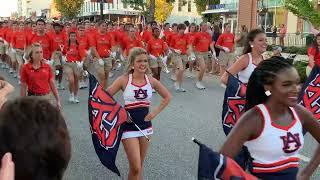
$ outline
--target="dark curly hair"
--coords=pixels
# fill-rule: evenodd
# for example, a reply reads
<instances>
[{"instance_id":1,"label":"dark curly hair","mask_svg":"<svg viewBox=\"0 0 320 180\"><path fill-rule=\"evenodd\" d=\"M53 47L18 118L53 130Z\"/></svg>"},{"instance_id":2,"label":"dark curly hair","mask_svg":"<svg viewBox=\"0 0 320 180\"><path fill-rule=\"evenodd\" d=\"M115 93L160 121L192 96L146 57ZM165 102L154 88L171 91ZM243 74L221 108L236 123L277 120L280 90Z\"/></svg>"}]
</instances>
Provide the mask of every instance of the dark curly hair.
<instances>
[{"instance_id":1,"label":"dark curly hair","mask_svg":"<svg viewBox=\"0 0 320 180\"><path fill-rule=\"evenodd\" d=\"M268 98L269 97L265 95L265 92L264 85L269 85L273 83L276 76L279 72L285 69L288 69L293 67L290 61L286 59L279 57L275 56L267 60L262 61L253 72L250 77L247 85L246 96L246 100L245 109L246 111L250 109L259 104L265 103L266 102Z\"/></svg>"},{"instance_id":2,"label":"dark curly hair","mask_svg":"<svg viewBox=\"0 0 320 180\"><path fill-rule=\"evenodd\" d=\"M8 101L0 111L0 158L7 152L11 152L13 157L13 161L15 164L15 180L61 180L64 172L67 167L71 154L71 147L69 133L64 119L59 110L46 100L36 97L23 97L12 101Z\"/></svg>"}]
</instances>

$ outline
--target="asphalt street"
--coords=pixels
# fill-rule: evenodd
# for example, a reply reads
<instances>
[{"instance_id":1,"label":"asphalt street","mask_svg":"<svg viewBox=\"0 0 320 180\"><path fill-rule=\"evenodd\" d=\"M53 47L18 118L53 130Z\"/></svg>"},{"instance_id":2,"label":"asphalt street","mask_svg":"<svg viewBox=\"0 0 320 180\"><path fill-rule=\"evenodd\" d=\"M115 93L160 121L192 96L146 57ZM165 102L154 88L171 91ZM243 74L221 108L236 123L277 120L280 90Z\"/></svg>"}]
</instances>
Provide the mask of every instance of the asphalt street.
<instances>
[{"instance_id":1,"label":"asphalt street","mask_svg":"<svg viewBox=\"0 0 320 180\"><path fill-rule=\"evenodd\" d=\"M226 138L223 132L221 124L221 116L224 88L220 86L217 76L207 75L204 80L204 84L207 88L204 90L197 90L194 85L195 79L186 79L184 85L187 92L183 93L178 93L174 91L173 83L167 74L163 74L161 81L172 93L172 100L165 110L152 121L153 123L154 132L148 154L144 164L144 180L193 180L197 179L198 156L199 147L190 140L193 136L213 149L217 151ZM96 155L92 143L89 129L88 112L87 107L88 89L80 90L80 104L70 104L67 102L68 98L68 90L59 91L62 101L63 111L70 133L72 144L72 157L64 177L65 180L115 180L126 179L128 170L128 163L122 145L120 145L116 163L121 173L121 178L114 174L103 166ZM306 162L311 157L317 144L310 135L306 135L304 147L300 153L302 156L301 166L305 166ZM20 90L17 79L12 78L6 71L0 68L0 74L16 87L15 92L11 98L18 96ZM161 98L158 94L154 94L153 99L153 106L158 105ZM319 167L312 179L320 179ZM116 98L122 102L120 92ZM120 72L116 72L116 76L120 74Z\"/></svg>"}]
</instances>

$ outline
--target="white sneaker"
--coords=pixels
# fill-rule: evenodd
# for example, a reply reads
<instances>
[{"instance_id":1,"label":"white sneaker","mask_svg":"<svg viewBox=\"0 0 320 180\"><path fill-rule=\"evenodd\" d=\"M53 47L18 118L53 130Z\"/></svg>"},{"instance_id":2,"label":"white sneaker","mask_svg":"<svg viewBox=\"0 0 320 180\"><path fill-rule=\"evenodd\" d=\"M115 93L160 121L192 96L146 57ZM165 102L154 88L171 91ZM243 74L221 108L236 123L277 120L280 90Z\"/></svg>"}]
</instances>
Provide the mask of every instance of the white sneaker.
<instances>
[{"instance_id":1,"label":"white sneaker","mask_svg":"<svg viewBox=\"0 0 320 180\"><path fill-rule=\"evenodd\" d=\"M13 68L10 68L9 73L12 74L13 74L14 71Z\"/></svg>"},{"instance_id":2,"label":"white sneaker","mask_svg":"<svg viewBox=\"0 0 320 180\"><path fill-rule=\"evenodd\" d=\"M177 82L174 83L175 89L177 92L186 92L186 90L182 88L181 87Z\"/></svg>"},{"instance_id":3,"label":"white sneaker","mask_svg":"<svg viewBox=\"0 0 320 180\"><path fill-rule=\"evenodd\" d=\"M1 67L1 68L5 68L6 66L7 65L3 63Z\"/></svg>"},{"instance_id":4,"label":"white sneaker","mask_svg":"<svg viewBox=\"0 0 320 180\"><path fill-rule=\"evenodd\" d=\"M75 98L73 94L70 94L69 101L70 103L74 103L75 102Z\"/></svg>"},{"instance_id":5,"label":"white sneaker","mask_svg":"<svg viewBox=\"0 0 320 180\"><path fill-rule=\"evenodd\" d=\"M109 74L109 78L112 78L114 76L113 72L110 72Z\"/></svg>"},{"instance_id":6,"label":"white sneaker","mask_svg":"<svg viewBox=\"0 0 320 180\"><path fill-rule=\"evenodd\" d=\"M80 103L80 102L77 96L74 97L74 102L76 103Z\"/></svg>"},{"instance_id":7,"label":"white sneaker","mask_svg":"<svg viewBox=\"0 0 320 180\"><path fill-rule=\"evenodd\" d=\"M192 73L193 72L187 71L186 72L186 77L189 78L193 78L194 77Z\"/></svg>"},{"instance_id":8,"label":"white sneaker","mask_svg":"<svg viewBox=\"0 0 320 180\"><path fill-rule=\"evenodd\" d=\"M10 68L8 64L6 64L5 67L5 69L9 69Z\"/></svg>"},{"instance_id":9,"label":"white sneaker","mask_svg":"<svg viewBox=\"0 0 320 180\"><path fill-rule=\"evenodd\" d=\"M18 82L19 86L21 83L20 79Z\"/></svg>"},{"instance_id":10,"label":"white sneaker","mask_svg":"<svg viewBox=\"0 0 320 180\"><path fill-rule=\"evenodd\" d=\"M199 81L197 82L196 83L196 87L201 90L205 89L205 85L204 87L200 81Z\"/></svg>"},{"instance_id":11,"label":"white sneaker","mask_svg":"<svg viewBox=\"0 0 320 180\"><path fill-rule=\"evenodd\" d=\"M155 89L152 89L152 93L156 93Z\"/></svg>"},{"instance_id":12,"label":"white sneaker","mask_svg":"<svg viewBox=\"0 0 320 180\"><path fill-rule=\"evenodd\" d=\"M17 73L14 73L14 78L17 78L18 77Z\"/></svg>"},{"instance_id":13,"label":"white sneaker","mask_svg":"<svg viewBox=\"0 0 320 180\"><path fill-rule=\"evenodd\" d=\"M171 80L176 81L176 75L175 74L171 74Z\"/></svg>"}]
</instances>

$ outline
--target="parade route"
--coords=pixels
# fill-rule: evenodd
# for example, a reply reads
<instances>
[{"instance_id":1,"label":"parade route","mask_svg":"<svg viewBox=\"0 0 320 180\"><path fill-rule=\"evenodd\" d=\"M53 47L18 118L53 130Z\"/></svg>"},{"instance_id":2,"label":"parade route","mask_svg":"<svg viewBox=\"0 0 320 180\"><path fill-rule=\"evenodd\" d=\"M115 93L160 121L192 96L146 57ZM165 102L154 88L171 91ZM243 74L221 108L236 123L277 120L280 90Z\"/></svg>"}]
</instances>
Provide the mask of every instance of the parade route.
<instances>
[{"instance_id":1,"label":"parade route","mask_svg":"<svg viewBox=\"0 0 320 180\"><path fill-rule=\"evenodd\" d=\"M172 98L170 103L163 112L158 115L153 121L154 132L148 154L144 164L144 180L197 180L198 158L199 147L190 140L193 136L214 150L218 150L226 138L223 132L221 124L221 115L224 90L221 86L217 76L207 74L204 80L205 90L198 90L194 85L195 79L186 79L184 85L187 92L183 93L179 93L174 90L173 83L169 78L169 74L162 74L161 82L167 87L172 94ZM64 114L71 138L72 148L72 157L64 177L65 180L118 180L127 178L128 166L127 159L121 144L118 153L116 163L122 176L121 178L118 177L101 164L96 154L92 144L89 127L87 103L88 93L88 89L80 90L80 104L71 104L67 102L68 98L68 90L59 91ZM300 153L301 162L301 166L305 166L312 156L317 144L308 133L305 137L305 143L303 149ZM18 81L8 74L6 70L0 68L0 74L15 87L15 91L10 98L18 97L19 93L19 88ZM157 105L160 98L158 94L154 94L152 103ZM320 179L320 168L313 175L312 179ZM121 94L119 93L116 98L121 100ZM117 71L114 76L118 76L121 72Z\"/></svg>"}]
</instances>

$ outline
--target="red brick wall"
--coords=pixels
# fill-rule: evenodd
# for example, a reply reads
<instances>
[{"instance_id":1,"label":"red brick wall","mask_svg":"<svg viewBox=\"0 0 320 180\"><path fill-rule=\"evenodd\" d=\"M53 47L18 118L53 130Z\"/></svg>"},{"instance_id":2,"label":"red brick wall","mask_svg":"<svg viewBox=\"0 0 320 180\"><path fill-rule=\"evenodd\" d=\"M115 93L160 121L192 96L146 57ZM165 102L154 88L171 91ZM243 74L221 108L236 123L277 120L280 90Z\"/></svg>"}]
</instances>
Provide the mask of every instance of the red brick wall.
<instances>
[{"instance_id":1,"label":"red brick wall","mask_svg":"<svg viewBox=\"0 0 320 180\"><path fill-rule=\"evenodd\" d=\"M252 29L256 28L257 14L257 0L239 0L238 17L238 26L245 25L247 26L249 30Z\"/></svg>"}]
</instances>

